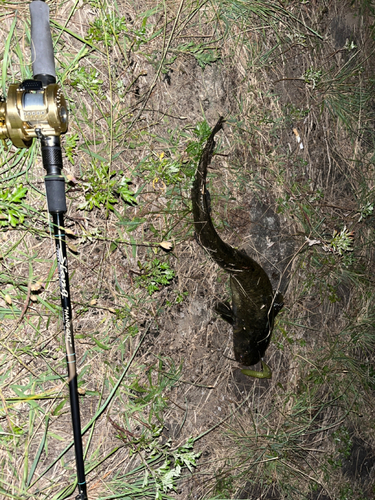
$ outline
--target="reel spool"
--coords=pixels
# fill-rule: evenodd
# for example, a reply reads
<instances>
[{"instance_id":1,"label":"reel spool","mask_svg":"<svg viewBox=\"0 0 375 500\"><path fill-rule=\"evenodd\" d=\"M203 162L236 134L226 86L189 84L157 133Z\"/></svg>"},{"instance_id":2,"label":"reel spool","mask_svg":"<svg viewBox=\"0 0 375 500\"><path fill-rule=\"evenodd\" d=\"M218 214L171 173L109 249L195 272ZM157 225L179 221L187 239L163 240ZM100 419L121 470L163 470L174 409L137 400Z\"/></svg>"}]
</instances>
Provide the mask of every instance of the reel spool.
<instances>
[{"instance_id":1,"label":"reel spool","mask_svg":"<svg viewBox=\"0 0 375 500\"><path fill-rule=\"evenodd\" d=\"M66 101L58 84L53 83L45 86L41 81L33 80L26 80L20 84L11 84L9 88L7 100L0 102L0 139L4 139L9 138L16 147L21 148L30 148L33 138L38 138L54 136L59 136L67 131L68 125L68 113Z\"/></svg>"}]
</instances>

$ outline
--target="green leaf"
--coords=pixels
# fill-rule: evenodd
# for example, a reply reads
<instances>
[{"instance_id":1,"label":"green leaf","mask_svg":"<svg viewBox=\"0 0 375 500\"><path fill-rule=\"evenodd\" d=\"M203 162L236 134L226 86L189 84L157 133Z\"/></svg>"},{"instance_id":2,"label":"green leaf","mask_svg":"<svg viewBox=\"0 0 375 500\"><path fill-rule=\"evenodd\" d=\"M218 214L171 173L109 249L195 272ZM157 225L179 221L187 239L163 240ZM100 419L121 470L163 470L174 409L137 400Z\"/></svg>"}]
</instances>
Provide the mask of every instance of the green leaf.
<instances>
[{"instance_id":1,"label":"green leaf","mask_svg":"<svg viewBox=\"0 0 375 500\"><path fill-rule=\"evenodd\" d=\"M90 336L91 338L95 343L98 347L104 350L108 350L111 348L98 341L95 337L91 336Z\"/></svg>"}]
</instances>

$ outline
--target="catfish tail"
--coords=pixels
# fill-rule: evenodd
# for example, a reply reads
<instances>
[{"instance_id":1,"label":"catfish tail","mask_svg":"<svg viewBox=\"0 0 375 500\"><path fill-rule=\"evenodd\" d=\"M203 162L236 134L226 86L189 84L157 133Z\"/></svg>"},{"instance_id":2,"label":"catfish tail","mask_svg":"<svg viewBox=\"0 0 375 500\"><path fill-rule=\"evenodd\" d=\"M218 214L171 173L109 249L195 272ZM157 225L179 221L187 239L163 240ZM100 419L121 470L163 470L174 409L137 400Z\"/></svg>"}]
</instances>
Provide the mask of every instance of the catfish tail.
<instances>
[{"instance_id":1,"label":"catfish tail","mask_svg":"<svg viewBox=\"0 0 375 500\"><path fill-rule=\"evenodd\" d=\"M222 240L214 228L210 214L209 200L209 196L206 185L207 170L211 162L215 145L214 137L222 128L225 119L221 116L212 130L201 156L191 191L191 195L196 236L199 242L208 252L214 261L221 267L229 272L234 271L238 268L240 254L242 253L233 248Z\"/></svg>"}]
</instances>

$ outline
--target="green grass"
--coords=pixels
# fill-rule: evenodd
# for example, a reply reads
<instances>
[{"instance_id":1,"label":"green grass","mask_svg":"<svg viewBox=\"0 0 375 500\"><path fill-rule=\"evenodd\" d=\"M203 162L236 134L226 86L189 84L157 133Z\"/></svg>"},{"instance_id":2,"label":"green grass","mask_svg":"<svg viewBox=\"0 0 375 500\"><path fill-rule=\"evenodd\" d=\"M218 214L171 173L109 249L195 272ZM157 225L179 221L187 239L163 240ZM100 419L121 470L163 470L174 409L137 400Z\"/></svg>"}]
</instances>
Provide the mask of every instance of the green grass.
<instances>
[{"instance_id":1,"label":"green grass","mask_svg":"<svg viewBox=\"0 0 375 500\"><path fill-rule=\"evenodd\" d=\"M341 469L351 455L354 439L359 436L373 446L372 392L374 388L373 349L375 343L372 266L374 186L373 121L373 29L369 25L357 39L337 52L321 31L326 13L303 2L226 1L144 4L97 0L83 2L50 0L58 78L70 107L70 128L63 140L68 209L66 218L86 469L91 499L140 498L237 498L245 489L249 496L276 490L287 499L315 498L321 491L338 500L364 498L367 485L344 475ZM8 141L0 143L0 319L0 464L1 495L5 498L45 498L59 500L73 496L76 485L57 272L44 191L39 145L18 152ZM221 90L209 84L214 70L226 75L222 109L227 110L225 133L218 137L217 154L209 174L214 222L225 239L241 243L242 235L233 234L232 209L255 199L266 200L289 223L296 248L291 284L268 352L274 375L271 384L247 386L225 416L205 415L204 424L189 390L212 390L216 377L194 381L195 372L173 346L191 304L208 302L221 286L214 273L212 283L200 277L208 268L193 242L190 190L197 163L218 111L209 107ZM30 77L28 11L6 1L2 6L2 90L5 95L9 84ZM186 106L186 117L176 103L192 71L191 94L200 93L196 109ZM190 337L182 338L187 346L200 340L208 368L215 349L210 346L210 325L204 341L193 324ZM159 353L158 341L169 334L168 321L173 321L172 355ZM216 385L209 397L221 405L229 387ZM354 15L373 11L373 2L353 2ZM292 129L297 128L305 148L300 150ZM221 360L223 381L232 366ZM179 430L176 437L168 431L175 425ZM299 70L290 75L297 60ZM199 91L192 85L199 79ZM206 291L199 295L198 284Z\"/></svg>"}]
</instances>

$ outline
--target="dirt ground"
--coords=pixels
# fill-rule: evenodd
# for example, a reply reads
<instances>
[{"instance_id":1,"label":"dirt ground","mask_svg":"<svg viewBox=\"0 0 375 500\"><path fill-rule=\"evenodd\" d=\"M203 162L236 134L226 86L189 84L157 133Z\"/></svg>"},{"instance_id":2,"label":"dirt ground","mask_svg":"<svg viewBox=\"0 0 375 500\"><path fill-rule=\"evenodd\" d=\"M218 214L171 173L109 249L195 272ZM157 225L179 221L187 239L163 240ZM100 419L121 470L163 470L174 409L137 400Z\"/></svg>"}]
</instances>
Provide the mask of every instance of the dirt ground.
<instances>
[{"instance_id":1,"label":"dirt ground","mask_svg":"<svg viewBox=\"0 0 375 500\"><path fill-rule=\"evenodd\" d=\"M309 66L309 50L295 43L262 71L242 46L222 47L221 58L203 68L189 54L178 58L162 76L151 60L136 54L130 66L114 48L109 57L113 80L123 80L125 85L137 76L137 83L116 109L120 121L122 109L131 109L133 114L126 115L127 125L140 112L136 126L121 139L113 127L113 169L125 169L135 191L145 183L137 164L150 150L158 155L167 151L159 137L169 138L169 132L206 119L212 127L221 115L228 120L218 138L221 153L215 156L210 169L213 221L224 241L243 249L265 268L275 290L282 291L285 303L265 358L274 373L271 380L252 379L242 374L240 365L233 360L232 329L213 311L215 301L230 298L227 275L214 264L194 239L191 213L182 211L189 206L189 189L181 193L181 211L167 210L169 190L150 181L137 199L137 205L125 207L120 219L144 218L145 222L131 235L130 244L111 245L120 236L127 240L126 229L112 213L107 220L103 211L78 211L88 160L83 148L73 165L67 162L64 169L78 181L68 186L67 228L77 234L68 241L73 251L69 254L76 348L85 396L81 400L82 427L90 421L100 405L98 393L106 396L145 333L134 361L145 373L138 376L141 383L146 381L148 370L162 358L183 369L180 380L167 393L168 406L163 415L162 442L170 441L172 449L202 434L193 449L201 452L196 471L181 481L171 497L180 499L231 498L279 500L298 497L286 496L281 487L286 479L275 468L264 481L257 468L274 459L271 454L254 458L273 428L285 429L301 417L294 405L306 388L303 376L316 363L305 358L307 352L319 349L325 338L339 332L355 299L356 285L344 278L336 287L337 301L321 300L315 288L304 287L308 273L308 238L313 241L315 234L304 231L297 216L280 210L280 199L286 194L299 199L277 182L276 165L280 152L289 157L283 168L285 179L304 179L309 186L308 196L324 191L324 200L318 208L323 215L321 233L332 234L332 220L349 225L356 205L348 164L353 150L344 131L332 130L335 120L320 112L319 103L312 102L312 91L301 78ZM335 485L318 469L320 457L329 456L331 443L328 434L344 426L341 412L333 414L334 398L322 383L320 395L313 395L322 405L311 407L309 417L322 432L304 430L301 422L295 443L300 455L287 455L293 438L288 434L277 457L286 463L294 484L301 477L303 497L309 500L350 499L337 491L339 479L353 483L354 498L374 498L375 444L373 432L373 404L352 411L364 415L364 428L345 420L352 444L336 469ZM133 388L111 403L96 425L92 448L99 450L102 457L120 442L121 449L105 463L104 471L88 473L89 498L110 498L105 481L118 471L130 471L138 459L129 459L129 448L116 425L138 433L143 425L124 413L122 402L137 390ZM364 39L368 20L355 15L351 2L301 2L305 22L323 37L324 51L340 68L348 55L343 49L349 39L365 50ZM101 154L101 134L108 139L108 100L103 99L103 117L98 112L88 92L80 92L69 130L97 140L96 153ZM139 269L138 262L149 260L150 252L167 259L175 274L173 281L150 298L141 290L130 297ZM93 3L81 2L70 18L73 2L51 2L51 15L58 23L69 18L69 27L82 35L99 13ZM43 342L44 358L49 364L60 360L59 373L64 374L64 356L60 322L56 318L47 324ZM38 471L48 466L51 456L56 457L70 439L70 416L68 410L50 421L51 431L60 434L40 461ZM241 452L240 440L257 428L267 429L257 441L256 432L248 455L255 460L251 469L231 482L231 459ZM52 245L38 247L38 236L29 234L30 253L35 250L45 261L34 265L34 274L45 275L54 257ZM154 230L177 243L169 254L133 244L152 240ZM131 21L140 5L118 0L117 10ZM273 135L262 112L265 108L270 115L279 116L281 124ZM13 273L18 279L29 275L28 262L21 259ZM145 128L151 132L141 146L131 147L132 139ZM108 349L102 351L95 343L99 329L105 330ZM65 480L57 466L45 476L53 482ZM65 35L66 45L56 57L81 44ZM58 303L57 278L45 295ZM63 459L74 476L73 450L68 451ZM134 337L126 337L132 315L139 332ZM256 29L248 34L254 45L265 43ZM126 304L130 312L126 321L113 312ZM211 27L202 15L201 37L209 36ZM165 8L171 19L177 12L177 5L166 1ZM95 125L90 131L79 113L91 116ZM43 177L40 159L33 173L34 180ZM19 338L33 335L31 327L25 324ZM95 67L104 74L107 69L100 59ZM185 296L181 303L173 303L177 291ZM310 109L306 116L290 111L298 109ZM234 124L233 116L247 124L246 128ZM175 220L177 237L169 230ZM134 379L131 374L125 382L129 388ZM103 93L110 87L104 78ZM301 149L296 129L304 145ZM263 124L254 121L262 115ZM121 334L127 340L123 348ZM34 358L29 366L38 366ZM86 432L84 445L90 440ZM11 321L6 328L16 327Z\"/></svg>"},{"instance_id":2,"label":"dirt ground","mask_svg":"<svg viewBox=\"0 0 375 500\"><path fill-rule=\"evenodd\" d=\"M178 288L189 293L187 298L180 306L164 310L158 319L158 328L152 327L142 346L142 359L147 366L158 354L170 357L177 363L183 362L183 384L173 389L171 398L176 404L170 408L165 423L165 433L176 443L190 436L198 436L228 417L233 424L232 412L247 398L249 403L240 410L238 420L248 426L253 414L264 412L268 402L278 398L280 385L288 394L298 385L296 366L289 350L282 352L272 343L267 352L267 361L272 367L274 375L272 381L255 380L243 375L233 357L231 328L214 313L213 304L218 298L229 297L227 278L207 256L194 240L190 239L177 246L174 252ZM212 207L218 218L225 221L225 230L220 230L223 239L233 245L243 248L265 267L275 289L282 291L285 297L285 315L297 307L308 308L312 313L305 319L323 332L327 324L340 318L340 307L325 309L315 296L306 297L303 303L297 304L293 287L298 281L295 273L294 259L305 242L296 223L276 213L276 189L256 191L246 184L232 185L226 181L227 165L238 165L246 174L263 168L254 162L250 146L237 148L229 125L222 134L225 158L215 157L211 168L216 175L217 191L230 188L230 199L225 207L213 198ZM193 122L203 113L212 126L220 115L226 116L237 112L244 81L257 78L241 68L241 56L230 65L214 64L202 70L194 60L183 60L170 74L168 80L158 84L150 101L151 111L146 115L149 121L155 120L158 111L169 112ZM319 117L312 114L308 119L294 121L291 127L285 127L278 139L288 148L307 161L306 171L300 174L311 178L314 190L321 187L330 191L334 200L348 209L353 201L340 180L342 173L333 167L327 148L328 136L326 127ZM305 9L320 11L319 22L315 27L326 41L330 51L340 51L348 39L359 40L360 20L354 16L350 6L344 2L326 8L310 3ZM292 79L300 77L303 60L296 48L291 50L283 67L284 73L270 72L268 82L262 82L278 100L278 106L308 106L308 96L303 84ZM356 444L342 466L343 475L373 485L373 448L355 436ZM228 456L221 426L198 442L209 471L219 474ZM275 485L263 486L252 483L237 492L238 498L282 499L282 494ZM199 498L210 482L198 473L190 482L181 485L177 498ZM297 339L318 343L319 335L312 341L308 341L309 331L298 328L294 333ZM303 138L304 150L299 149L292 130L295 126ZM308 498L336 498L318 487L318 492ZM148 67L144 85L152 81L153 71ZM350 300L350 290L342 289L343 303ZM254 106L264 105L261 98L255 100Z\"/></svg>"}]
</instances>

